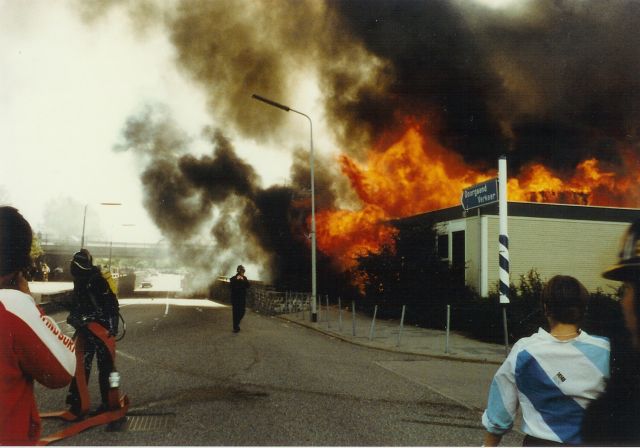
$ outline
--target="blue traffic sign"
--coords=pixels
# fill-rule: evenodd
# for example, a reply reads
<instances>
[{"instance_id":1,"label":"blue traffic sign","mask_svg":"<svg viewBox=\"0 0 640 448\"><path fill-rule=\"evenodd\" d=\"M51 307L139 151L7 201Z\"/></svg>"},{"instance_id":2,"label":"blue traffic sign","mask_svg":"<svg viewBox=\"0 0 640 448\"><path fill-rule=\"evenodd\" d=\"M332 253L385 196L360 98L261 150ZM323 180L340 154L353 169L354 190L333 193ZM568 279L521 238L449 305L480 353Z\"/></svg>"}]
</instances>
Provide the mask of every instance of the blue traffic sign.
<instances>
[{"instance_id":1,"label":"blue traffic sign","mask_svg":"<svg viewBox=\"0 0 640 448\"><path fill-rule=\"evenodd\" d=\"M464 210L467 210L487 205L498 202L498 179L494 178L467 188L463 189L461 200L462 206Z\"/></svg>"}]
</instances>

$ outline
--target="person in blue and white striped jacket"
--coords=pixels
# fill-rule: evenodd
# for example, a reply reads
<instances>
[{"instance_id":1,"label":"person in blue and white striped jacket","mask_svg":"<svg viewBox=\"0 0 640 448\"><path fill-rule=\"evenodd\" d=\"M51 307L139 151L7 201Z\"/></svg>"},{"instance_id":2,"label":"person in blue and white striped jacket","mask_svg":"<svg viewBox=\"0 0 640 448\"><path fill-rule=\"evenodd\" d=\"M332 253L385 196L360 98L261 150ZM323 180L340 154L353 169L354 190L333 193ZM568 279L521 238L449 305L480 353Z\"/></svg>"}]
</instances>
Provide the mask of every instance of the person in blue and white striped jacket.
<instances>
[{"instance_id":1,"label":"person in blue and white striped jacket","mask_svg":"<svg viewBox=\"0 0 640 448\"><path fill-rule=\"evenodd\" d=\"M513 347L509 355L495 375L490 388L488 404L481 421L486 429L484 446L497 446L503 435L512 428L518 407L522 410L523 421L522 430L525 434L524 446L578 445L582 443L581 426L586 407L603 392L609 374L610 348L608 339L589 335L579 328L589 295L584 286L575 278L568 276L554 276L545 286L542 293L542 303L550 328L549 333L541 328L532 336L520 339Z\"/></svg>"}]
</instances>

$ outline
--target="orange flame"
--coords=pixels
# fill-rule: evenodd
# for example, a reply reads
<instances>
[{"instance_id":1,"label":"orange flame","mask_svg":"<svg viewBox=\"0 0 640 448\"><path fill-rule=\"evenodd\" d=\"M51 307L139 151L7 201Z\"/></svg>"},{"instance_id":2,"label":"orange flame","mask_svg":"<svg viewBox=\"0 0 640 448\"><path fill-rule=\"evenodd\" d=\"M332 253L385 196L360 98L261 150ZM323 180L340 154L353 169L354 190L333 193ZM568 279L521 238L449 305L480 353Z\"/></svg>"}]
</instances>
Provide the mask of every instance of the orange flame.
<instances>
[{"instance_id":1,"label":"orange flame","mask_svg":"<svg viewBox=\"0 0 640 448\"><path fill-rule=\"evenodd\" d=\"M399 140L383 152L371 152L365 164L361 165L344 154L339 159L343 173L348 177L363 206L358 211L338 210L324 210L317 214L317 240L319 249L330 256L344 269L354 267L357 256L370 252L377 253L384 245L393 245L393 237L398 230L385 223L391 219L409 216L459 204L462 190L472 185L497 176L497 170L482 172L468 165L460 155L446 149L433 140L420 134L417 126L410 126ZM624 172L602 169L598 160L592 158L581 162L568 180L564 180L542 164L534 163L525 166L517 176L508 180L508 193L510 201L549 202L588 205L637 206L640 200L640 162L631 149L620 152L624 162Z\"/></svg>"},{"instance_id":2,"label":"orange flame","mask_svg":"<svg viewBox=\"0 0 640 448\"><path fill-rule=\"evenodd\" d=\"M473 170L462 160L461 156L445 149L434 141L424 139L416 128L411 127L398 142L382 153L371 153L367 162L367 170L363 169L345 155L340 158L342 170L349 178L357 194L364 204L376 205L384 211L387 218L398 218L449 206L460 199L462 188L490 178L491 175Z\"/></svg>"},{"instance_id":3,"label":"orange flame","mask_svg":"<svg viewBox=\"0 0 640 448\"><path fill-rule=\"evenodd\" d=\"M395 228L384 224L388 217L380 207L368 203L362 210L356 211L339 210L335 211L324 211L316 214L316 227L318 247L323 252L331 255L332 259L344 268L352 267L356 261L356 257L371 252L378 252L383 245L393 245L393 237L397 232Z\"/></svg>"}]
</instances>

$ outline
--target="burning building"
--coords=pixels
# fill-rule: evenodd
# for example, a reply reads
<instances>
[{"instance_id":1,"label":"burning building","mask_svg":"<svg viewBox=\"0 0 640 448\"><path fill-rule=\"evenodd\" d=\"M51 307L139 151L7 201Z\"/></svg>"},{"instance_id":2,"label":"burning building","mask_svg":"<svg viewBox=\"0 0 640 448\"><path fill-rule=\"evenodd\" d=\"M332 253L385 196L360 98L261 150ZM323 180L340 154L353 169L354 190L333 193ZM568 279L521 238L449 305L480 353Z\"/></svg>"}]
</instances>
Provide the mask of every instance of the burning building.
<instances>
[{"instance_id":1,"label":"burning building","mask_svg":"<svg viewBox=\"0 0 640 448\"><path fill-rule=\"evenodd\" d=\"M640 218L640 209L527 202L508 202L509 250L509 264L511 281L517 284L519 278L534 269L544 282L556 274L575 276L591 291L602 290L607 293L614 293L619 284L602 278L601 273L617 259L621 239L630 222ZM499 278L498 253L499 248L498 241L499 228L498 203L465 212L459 205L402 219L399 225L413 225L422 221L435 222L438 235L437 248L440 257L455 266L464 266L464 282L483 296L496 289Z\"/></svg>"},{"instance_id":2,"label":"burning building","mask_svg":"<svg viewBox=\"0 0 640 448\"><path fill-rule=\"evenodd\" d=\"M509 198L514 201L632 208L640 205L640 77L640 48L636 45L640 12L639 2L513 1L500 8L487 1L423 0L278 1L188 0L166 3L145 2L145 8L131 8L133 23L157 22L175 47L175 62L202 91L212 116L212 128L204 130L213 151L198 158L190 153L188 138L168 119L148 111L127 120L119 149L135 151L143 162L141 173L146 209L186 263L214 275L228 270L239 257L261 265L263 279L301 289L309 283L309 200L302 192L310 187L305 149L287 147L292 141L301 142L300 125L290 123L284 113L267 114L250 98L253 93L315 110L322 123L320 131L335 148L318 147L316 192L319 263L326 276L318 282L319 292L335 277L355 267L356 257L392 244L395 229L390 221L457 206L462 188L495 176L495 160L505 153L510 163ZM288 183L262 187L259 168L240 157L232 136L280 146L294 154ZM196 238L210 241L209 250L197 254L180 252L185 242ZM568 206L529 206L531 210L558 210L557 215L580 209ZM464 246L471 249L472 230L482 225L469 224ZM477 219L492 228L491 214ZM483 292L488 280L473 280ZM589 209L594 218L579 221L598 221L596 209ZM101 11L121 4L104 2Z\"/></svg>"}]
</instances>

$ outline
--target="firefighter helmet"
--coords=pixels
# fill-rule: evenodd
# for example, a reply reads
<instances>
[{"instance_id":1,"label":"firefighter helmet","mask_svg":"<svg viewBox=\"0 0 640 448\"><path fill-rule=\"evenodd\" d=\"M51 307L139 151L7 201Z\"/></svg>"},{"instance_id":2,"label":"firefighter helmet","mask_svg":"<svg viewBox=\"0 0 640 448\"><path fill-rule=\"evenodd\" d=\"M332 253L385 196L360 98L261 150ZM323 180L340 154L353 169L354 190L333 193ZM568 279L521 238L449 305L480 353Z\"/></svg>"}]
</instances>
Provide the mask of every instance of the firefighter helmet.
<instances>
[{"instance_id":1,"label":"firefighter helmet","mask_svg":"<svg viewBox=\"0 0 640 448\"><path fill-rule=\"evenodd\" d=\"M82 249L75 253L71 262L70 271L74 277L78 276L82 276L87 274L91 272L93 267L93 262L92 257L90 253L87 249Z\"/></svg>"},{"instance_id":2,"label":"firefighter helmet","mask_svg":"<svg viewBox=\"0 0 640 448\"><path fill-rule=\"evenodd\" d=\"M618 263L610 267L603 272L602 276L607 279L621 281L626 281L640 278L640 220L635 220L627 230L623 236Z\"/></svg>"}]
</instances>

